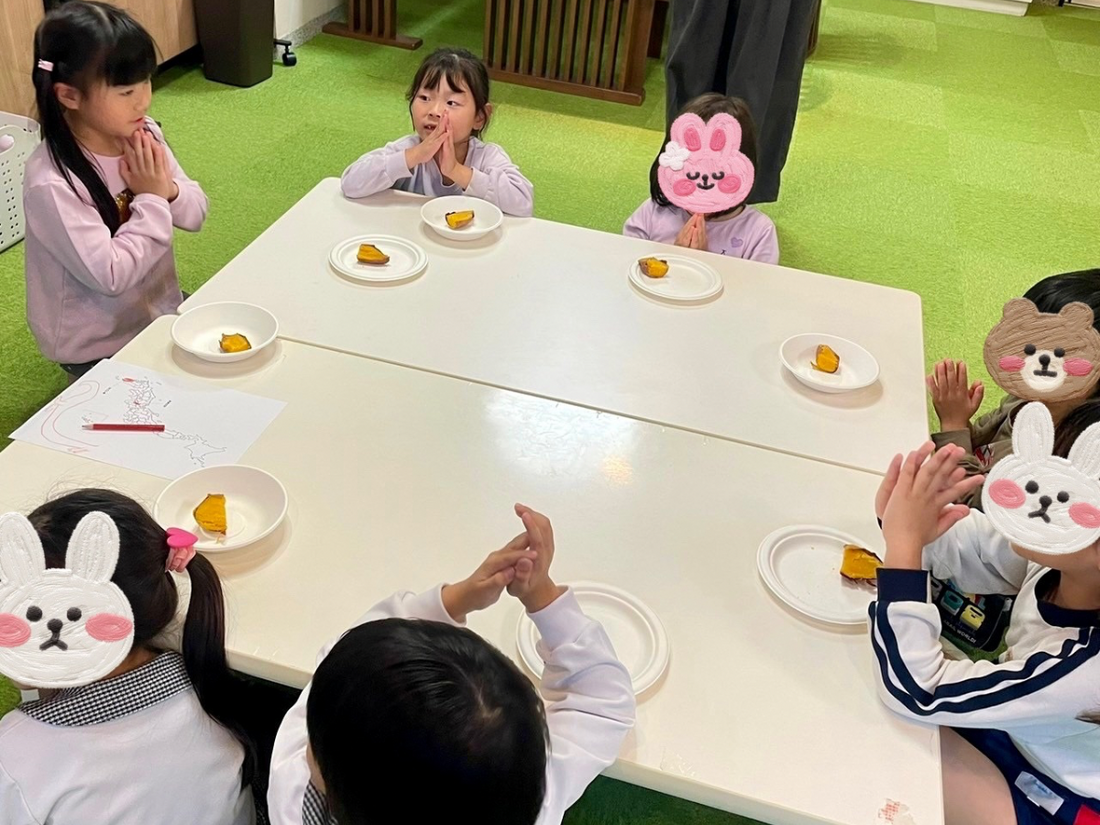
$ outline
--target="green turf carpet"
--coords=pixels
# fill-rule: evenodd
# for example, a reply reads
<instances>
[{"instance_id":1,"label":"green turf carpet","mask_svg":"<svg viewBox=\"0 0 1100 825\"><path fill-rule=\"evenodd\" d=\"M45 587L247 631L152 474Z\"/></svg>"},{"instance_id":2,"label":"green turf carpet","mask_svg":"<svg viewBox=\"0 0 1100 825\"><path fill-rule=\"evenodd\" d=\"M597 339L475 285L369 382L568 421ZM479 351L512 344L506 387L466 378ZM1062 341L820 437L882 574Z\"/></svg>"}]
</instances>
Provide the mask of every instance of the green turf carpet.
<instances>
[{"instance_id":1,"label":"green turf carpet","mask_svg":"<svg viewBox=\"0 0 1100 825\"><path fill-rule=\"evenodd\" d=\"M797 129L779 203L766 208L778 225L785 265L913 290L924 299L927 358L962 357L979 367L982 341L1004 302L1049 273L1100 265L1100 239L1096 219L1100 171L1100 10L1032 7L1026 18L1011 18L901 0L826 0L818 50L807 66ZM177 254L184 287L193 291L323 177L337 174L359 154L410 131L403 91L426 48L455 43L481 52L482 0L402 0L401 30L425 39L425 49L414 53L322 35L300 48L297 68L276 67L273 79L247 91L209 83L195 67L172 68L159 79L153 108L182 164L208 191L213 209L201 234L177 234ZM536 213L541 217L615 231L647 194L647 171L662 139L664 95L661 65L649 61L646 105L629 107L495 83L495 114L488 138L502 144L536 185ZM63 386L61 373L37 354L23 317L23 253L20 246L0 255L0 434L8 433ZM705 823L727 825L741 820L604 780L570 814L570 825ZM594 142L618 150L597 166L584 163Z\"/></svg>"}]
</instances>

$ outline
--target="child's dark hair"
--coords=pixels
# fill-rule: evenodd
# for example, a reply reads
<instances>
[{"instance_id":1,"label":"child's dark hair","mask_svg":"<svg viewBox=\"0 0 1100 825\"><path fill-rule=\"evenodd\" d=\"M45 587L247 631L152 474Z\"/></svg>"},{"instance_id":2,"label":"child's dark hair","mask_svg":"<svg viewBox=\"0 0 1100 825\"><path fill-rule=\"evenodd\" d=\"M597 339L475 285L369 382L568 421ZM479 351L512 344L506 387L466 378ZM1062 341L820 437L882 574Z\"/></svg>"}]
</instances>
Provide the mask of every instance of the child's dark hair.
<instances>
[{"instance_id":1,"label":"child's dark hair","mask_svg":"<svg viewBox=\"0 0 1100 825\"><path fill-rule=\"evenodd\" d=\"M1094 328L1100 331L1100 269L1090 269L1053 275L1040 281L1027 290L1023 297L1033 302L1040 312L1056 314L1069 303L1078 302L1084 303L1092 308L1094 316Z\"/></svg>"},{"instance_id":2,"label":"child's dark hair","mask_svg":"<svg viewBox=\"0 0 1100 825\"><path fill-rule=\"evenodd\" d=\"M73 134L55 92L55 83L69 84L86 93L99 82L112 86L134 85L150 79L157 67L156 46L149 33L127 13L106 3L72 0L50 12L39 25L35 33L33 79L42 134L53 162L74 192L78 192L73 175L85 186L95 207L113 236L120 226L120 215L114 198L107 188L100 174ZM39 66L39 60L53 64L51 71Z\"/></svg>"},{"instance_id":3,"label":"child's dark hair","mask_svg":"<svg viewBox=\"0 0 1100 825\"><path fill-rule=\"evenodd\" d=\"M165 572L168 555L167 534L140 504L117 492L101 489L83 489L58 497L38 507L28 517L41 540L48 568L64 568L68 541L80 520L90 512L100 511L112 519L119 530L120 546L118 561L112 579L129 601L134 615L134 647L150 644L175 618L179 595L170 574ZM245 755L242 774L243 785L251 784L255 769L255 755L251 742L230 711L232 680L225 657L225 619L223 594L217 572L206 558L197 554L186 567L191 580L191 596L183 631L182 654L188 675L204 711L228 730L241 743Z\"/></svg>"},{"instance_id":4,"label":"child's dark hair","mask_svg":"<svg viewBox=\"0 0 1100 825\"><path fill-rule=\"evenodd\" d=\"M455 47L444 47L435 50L426 57L418 69L406 94L410 107L421 87L436 91L443 82L454 93L460 92L462 85L466 87L474 101L476 114L485 117L485 124L479 129L473 130L472 134L479 138L489 125L490 80L487 67L481 59L466 49Z\"/></svg>"},{"instance_id":5,"label":"child's dark hair","mask_svg":"<svg viewBox=\"0 0 1100 825\"><path fill-rule=\"evenodd\" d=\"M1068 458L1069 451L1080 435L1093 424L1100 423L1100 399L1090 399L1074 409L1057 425L1056 430L1054 448L1054 455L1063 458Z\"/></svg>"},{"instance_id":6,"label":"child's dark hair","mask_svg":"<svg viewBox=\"0 0 1100 825\"><path fill-rule=\"evenodd\" d=\"M306 711L311 749L325 784L329 810L342 825L363 825L407 821L409 810L408 784L411 776L425 791L415 800L417 822L467 821L487 825L533 825L544 801L548 738L543 703L533 685L508 658L471 631L431 621L388 619L359 625L340 639L315 672Z\"/></svg>"},{"instance_id":7,"label":"child's dark hair","mask_svg":"<svg viewBox=\"0 0 1100 825\"><path fill-rule=\"evenodd\" d=\"M757 162L757 139L755 122L747 103L741 98L727 96L717 93L707 93L695 98L686 105L680 114L696 114L706 123L714 116L722 113L732 115L741 126L742 134L740 151L756 166ZM662 208L673 206L662 190L658 180L659 158L671 137L670 131L666 131L665 138L651 167L650 176L650 187L651 199ZM731 209L715 216L725 215Z\"/></svg>"}]
</instances>

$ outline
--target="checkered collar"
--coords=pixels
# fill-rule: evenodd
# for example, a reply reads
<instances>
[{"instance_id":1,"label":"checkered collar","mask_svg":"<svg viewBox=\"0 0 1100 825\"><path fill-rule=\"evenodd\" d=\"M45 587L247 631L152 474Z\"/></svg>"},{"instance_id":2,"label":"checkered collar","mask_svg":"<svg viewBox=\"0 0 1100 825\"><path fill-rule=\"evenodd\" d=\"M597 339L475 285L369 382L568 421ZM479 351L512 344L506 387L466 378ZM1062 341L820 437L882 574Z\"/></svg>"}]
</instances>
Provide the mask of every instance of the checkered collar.
<instances>
[{"instance_id":1,"label":"checkered collar","mask_svg":"<svg viewBox=\"0 0 1100 825\"><path fill-rule=\"evenodd\" d=\"M28 716L46 724L65 727L77 727L99 724L119 719L155 705L192 687L182 657L176 652L164 652L140 667L114 678L96 682L86 686L65 689L46 699L24 703L18 710Z\"/></svg>"},{"instance_id":2,"label":"checkered collar","mask_svg":"<svg viewBox=\"0 0 1100 825\"><path fill-rule=\"evenodd\" d=\"M327 801L322 793L310 781L307 785L303 801L302 821L304 825L338 825L337 821L329 812Z\"/></svg>"}]
</instances>

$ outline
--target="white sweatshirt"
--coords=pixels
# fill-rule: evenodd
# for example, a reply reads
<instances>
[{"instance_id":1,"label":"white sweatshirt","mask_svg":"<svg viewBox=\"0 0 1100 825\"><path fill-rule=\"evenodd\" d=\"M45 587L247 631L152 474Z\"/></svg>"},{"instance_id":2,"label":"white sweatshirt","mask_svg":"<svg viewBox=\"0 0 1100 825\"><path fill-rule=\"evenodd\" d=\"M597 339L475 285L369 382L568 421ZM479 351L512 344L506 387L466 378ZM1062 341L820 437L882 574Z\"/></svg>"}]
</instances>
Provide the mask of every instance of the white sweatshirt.
<instances>
[{"instance_id":1,"label":"white sweatshirt","mask_svg":"<svg viewBox=\"0 0 1100 825\"><path fill-rule=\"evenodd\" d=\"M635 701L629 674L617 658L602 626L585 616L572 592L566 592L549 606L531 616L542 637L538 647L545 664L541 687L544 697L555 697L547 703L546 714L550 737L546 793L537 825L559 825L566 810L577 800L594 778L614 761L635 718ZM310 782L306 753L308 734L306 722L309 685L280 725L273 751L268 799L271 825L311 825L332 821L319 794ZM388 618L424 619L458 626L442 605L442 585L420 594L399 593L375 606L357 624ZM337 639L322 649L318 663L330 652Z\"/></svg>"},{"instance_id":2,"label":"white sweatshirt","mask_svg":"<svg viewBox=\"0 0 1100 825\"><path fill-rule=\"evenodd\" d=\"M344 171L341 180L343 194L349 198L362 198L390 188L433 197L464 194L490 201L507 214L529 218L533 213L533 186L499 145L480 141L475 137L470 137L467 157L464 164L474 170L469 187L464 191L456 182L446 186L438 166L434 161L419 165L410 171L405 161L405 151L420 144L419 136L413 134L365 154Z\"/></svg>"},{"instance_id":3,"label":"white sweatshirt","mask_svg":"<svg viewBox=\"0 0 1100 825\"><path fill-rule=\"evenodd\" d=\"M924 551L924 571L879 569L878 600L870 608L871 637L879 678L879 694L889 708L910 719L957 728L997 729L1006 732L1030 765L1083 797L1100 800L1100 726L1079 720L1079 715L1100 712L1100 613L1069 610L1042 599L1059 580L1060 573L1020 558L982 512L974 511ZM1006 638L1007 650L997 662L946 659L939 641L941 626L938 610L928 599L928 575L953 580L964 592L1018 594Z\"/></svg>"},{"instance_id":4,"label":"white sweatshirt","mask_svg":"<svg viewBox=\"0 0 1100 825\"><path fill-rule=\"evenodd\" d=\"M7 825L88 825L105 822L114 825L251 825L256 821L251 790L240 788L244 751L236 739L203 711L179 655L169 651L127 674L84 687L62 690L49 699L26 703L0 719L0 823Z\"/></svg>"}]
</instances>

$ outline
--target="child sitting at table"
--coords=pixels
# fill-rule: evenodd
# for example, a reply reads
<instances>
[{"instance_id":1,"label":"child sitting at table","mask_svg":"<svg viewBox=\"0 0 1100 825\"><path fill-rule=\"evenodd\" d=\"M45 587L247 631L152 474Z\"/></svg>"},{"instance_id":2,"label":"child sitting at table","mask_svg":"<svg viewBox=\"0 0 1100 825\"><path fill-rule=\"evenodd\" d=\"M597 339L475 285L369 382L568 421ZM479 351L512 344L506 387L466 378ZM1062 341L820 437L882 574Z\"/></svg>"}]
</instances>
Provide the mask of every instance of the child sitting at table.
<instances>
[{"instance_id":1,"label":"child sitting at table","mask_svg":"<svg viewBox=\"0 0 1100 825\"><path fill-rule=\"evenodd\" d=\"M984 386L979 380L970 384L966 362L946 359L937 363L926 381L940 425L940 431L932 434L932 439L938 449L953 443L964 449L960 462L970 476L986 472L1012 450L1012 432L1016 414L1025 402L1011 395L1006 395L998 407L975 421L970 420L981 406L984 396ZM1100 268L1050 276L1033 285L1024 295L1042 313L1056 315L1069 304L1077 302L1086 304L1093 309L1093 326L1100 333ZM1046 403L1056 423L1087 399L1080 398L1058 403ZM966 495L962 503L981 509L981 486Z\"/></svg>"},{"instance_id":2,"label":"child sitting at table","mask_svg":"<svg viewBox=\"0 0 1100 825\"><path fill-rule=\"evenodd\" d=\"M1067 416L1055 432L1049 415L1037 401L1021 410L1019 424L1024 433L1015 455L1000 466L1021 458L1019 474L1003 475L995 469L990 484L991 514L952 503L981 483L982 476L967 476L957 462L963 448L951 444L934 453L930 442L904 459L896 456L880 488L875 504L886 542L885 564L878 572L878 600L870 606L870 627L881 701L907 719L941 726L946 825L1083 825L1100 822L1100 576L1100 541L1095 540L1100 492L1100 401L1090 401ZM929 603L929 575L953 579L969 592L1014 594L1015 601L1004 654L996 661L947 660L940 642L941 618L935 606ZM1076 531L1095 530L1079 542L1056 546ZM1050 456L1052 451L1075 469L1067 474ZM1045 417L1045 427L1037 428L1033 419Z\"/></svg>"},{"instance_id":3,"label":"child sitting at table","mask_svg":"<svg viewBox=\"0 0 1100 825\"><path fill-rule=\"evenodd\" d=\"M7 513L0 521L0 673L40 695L0 718L0 821L6 825L109 823L116 825L252 825L256 820L252 788L254 750L232 711L231 676L226 663L224 602L218 574L210 561L195 553L195 536L180 530L164 530L138 502L110 490L82 489L44 503L28 516Z\"/></svg>"},{"instance_id":4,"label":"child sitting at table","mask_svg":"<svg viewBox=\"0 0 1100 825\"><path fill-rule=\"evenodd\" d=\"M360 623L324 649L312 681L283 721L274 747L268 800L273 825L328 823L469 822L484 825L557 825L588 784L616 758L636 713L630 675L619 662L602 627L584 614L571 591L554 583L549 573L555 550L549 519L521 505L515 506L526 531L487 558L468 579L421 593L399 593L369 610ZM542 685L547 707L530 681L505 655L464 627L467 614L494 605L505 589L521 602L542 636L538 649L545 663Z\"/></svg>"},{"instance_id":5,"label":"child sitting at table","mask_svg":"<svg viewBox=\"0 0 1100 825\"><path fill-rule=\"evenodd\" d=\"M43 355L59 364L72 382L102 359L111 357L156 318L176 311L182 299L173 253L173 226L197 232L204 222L208 204L204 191L181 170L156 123L146 115L151 99L151 78L158 65L154 40L130 15L108 4L76 0L57 7L39 25L35 36L33 77L43 140L27 160L23 195L26 218L26 299L28 323Z\"/></svg>"},{"instance_id":6,"label":"child sitting at table","mask_svg":"<svg viewBox=\"0 0 1100 825\"><path fill-rule=\"evenodd\" d=\"M779 249L776 229L770 218L758 209L743 203L725 211L709 214L692 214L672 204L661 188L658 179L660 155L650 170L650 199L644 202L626 222L623 231L624 235L766 263L779 264ZM696 114L705 122L721 112L734 117L740 125L742 133L740 151L755 165L757 157L756 131L754 122L745 100L709 92L692 100L680 114Z\"/></svg>"},{"instance_id":7,"label":"child sitting at table","mask_svg":"<svg viewBox=\"0 0 1100 825\"><path fill-rule=\"evenodd\" d=\"M492 202L507 214L524 217L533 215L533 187L499 145L480 140L492 116L489 73L482 59L462 48L440 48L424 58L407 93L414 133L364 155L344 170L341 181L342 191L347 198L362 198L390 188L430 196L466 194Z\"/></svg>"}]
</instances>

